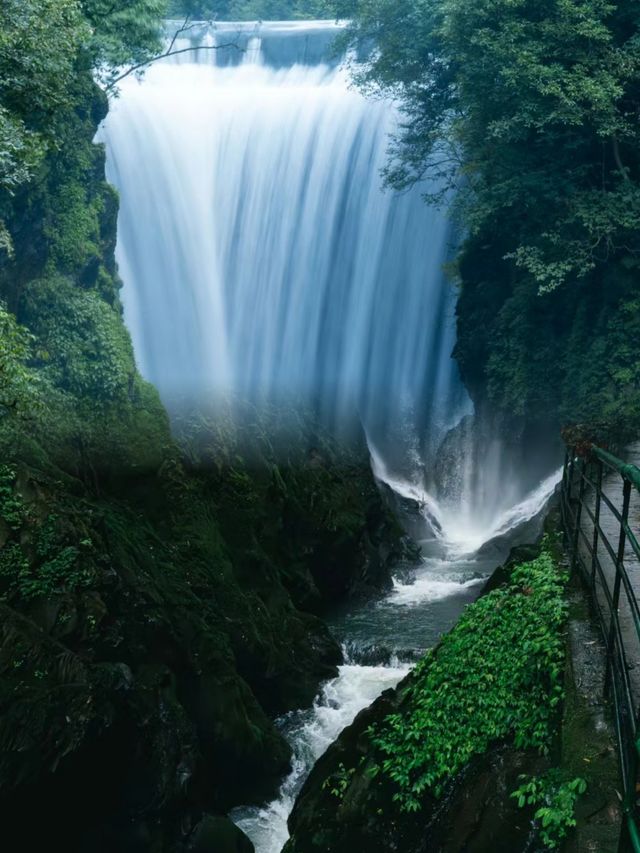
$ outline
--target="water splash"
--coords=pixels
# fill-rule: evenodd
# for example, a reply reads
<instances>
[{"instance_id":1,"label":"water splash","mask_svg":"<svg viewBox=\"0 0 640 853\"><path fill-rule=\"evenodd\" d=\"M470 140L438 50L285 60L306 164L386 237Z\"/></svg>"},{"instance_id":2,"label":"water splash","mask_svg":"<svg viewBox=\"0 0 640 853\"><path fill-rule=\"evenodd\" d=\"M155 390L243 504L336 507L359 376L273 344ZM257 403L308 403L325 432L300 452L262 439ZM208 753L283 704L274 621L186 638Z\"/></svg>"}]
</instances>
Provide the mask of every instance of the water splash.
<instances>
[{"instance_id":1,"label":"water splash","mask_svg":"<svg viewBox=\"0 0 640 853\"><path fill-rule=\"evenodd\" d=\"M339 677L326 684L312 709L292 714L284 723L284 732L294 749L291 772L284 782L277 798L260 808L237 809L232 815L237 824L252 840L258 853L279 853L288 838L287 820L296 798L309 771L315 762L337 737L343 729L353 721L358 712L365 708L385 689L393 687L410 671L408 666L395 661L391 666L366 666L346 664L341 667Z\"/></svg>"},{"instance_id":2,"label":"water splash","mask_svg":"<svg viewBox=\"0 0 640 853\"><path fill-rule=\"evenodd\" d=\"M429 493L424 485L424 473L420 467L416 467L413 479L407 479L391 472L381 452L373 444L368 438L368 445L370 453L371 465L374 476L378 481L388 486L395 494L404 499L417 504L423 517L433 531L437 538L446 538L444 531L445 521L442 508L435 497Z\"/></svg>"},{"instance_id":3,"label":"water splash","mask_svg":"<svg viewBox=\"0 0 640 853\"><path fill-rule=\"evenodd\" d=\"M557 469L515 504L510 505L507 497L507 507L497 513L492 508L483 511L475 502L473 493L463 493L460 501L453 503L445 497L440 501L428 492L423 484L422 471L417 470L413 480L394 475L388 469L383 458L370 441L369 444L372 469L377 480L387 486L398 496L417 505L425 523L425 537L434 538L441 543L450 561L478 551L481 547L492 540L505 536L521 528L541 515L555 492L562 476L562 468Z\"/></svg>"},{"instance_id":4,"label":"water splash","mask_svg":"<svg viewBox=\"0 0 640 853\"><path fill-rule=\"evenodd\" d=\"M454 596L462 595L466 591L478 586L487 580L483 577L475 577L465 580L459 580L453 579L449 576L438 576L432 565L427 562L422 572L414 579L408 583L395 577L392 593L389 598L389 603L393 605L413 607L442 600Z\"/></svg>"}]
</instances>

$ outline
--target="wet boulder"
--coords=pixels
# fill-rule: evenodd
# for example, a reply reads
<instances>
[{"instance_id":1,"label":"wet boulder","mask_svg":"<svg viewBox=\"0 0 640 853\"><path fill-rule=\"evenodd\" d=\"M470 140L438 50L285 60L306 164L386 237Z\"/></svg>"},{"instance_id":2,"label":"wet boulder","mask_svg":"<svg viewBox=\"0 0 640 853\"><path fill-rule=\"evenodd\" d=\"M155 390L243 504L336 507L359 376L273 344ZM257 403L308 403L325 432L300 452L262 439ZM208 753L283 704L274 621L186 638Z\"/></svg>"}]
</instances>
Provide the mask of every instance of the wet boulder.
<instances>
[{"instance_id":1,"label":"wet boulder","mask_svg":"<svg viewBox=\"0 0 640 853\"><path fill-rule=\"evenodd\" d=\"M198 824L194 830L187 848L188 853L254 853L254 846L248 837L227 817L206 815Z\"/></svg>"}]
</instances>

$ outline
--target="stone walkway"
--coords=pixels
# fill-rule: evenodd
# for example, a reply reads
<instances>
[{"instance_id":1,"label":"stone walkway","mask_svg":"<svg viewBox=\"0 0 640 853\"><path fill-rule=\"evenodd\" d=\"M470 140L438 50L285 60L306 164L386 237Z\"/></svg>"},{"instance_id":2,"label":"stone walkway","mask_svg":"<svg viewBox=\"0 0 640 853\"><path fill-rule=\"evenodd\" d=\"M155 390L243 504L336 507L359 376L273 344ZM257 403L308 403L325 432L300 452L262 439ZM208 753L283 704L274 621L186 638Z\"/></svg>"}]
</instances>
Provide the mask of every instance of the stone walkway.
<instances>
[{"instance_id":1,"label":"stone walkway","mask_svg":"<svg viewBox=\"0 0 640 853\"><path fill-rule=\"evenodd\" d=\"M618 614L623 644L628 653L627 664L636 719L640 710L640 641L636 621L640 614L636 614L625 589L621 586ZM609 611L605 583L611 597L613 595L616 573L615 562L601 537L598 538L597 557L604 576L604 582L596 571L595 593L598 602L605 612ZM600 514L600 527L608 540L615 555L619 549L620 523L606 503L602 500ZM603 479L603 492L620 513L623 505L623 479L617 472L610 472L605 468L606 473ZM624 563L635 599L640 602L640 564L628 540L625 547ZM592 546L594 525L587 513L582 512L581 527L588 539L580 538L580 553L587 567L593 564L587 541ZM628 526L640 539L640 493L632 486ZM630 447L624 456L624 460L640 467L640 443ZM587 494L588 504L593 512L595 508L595 494Z\"/></svg>"},{"instance_id":2,"label":"stone walkway","mask_svg":"<svg viewBox=\"0 0 640 853\"><path fill-rule=\"evenodd\" d=\"M605 653L600 631L593 622L586 599L576 583L569 597L569 621L567 637L567 665L565 673L565 697L562 733L562 765L570 777L582 777L587 783L587 791L578 802L576 813L578 825L565 847L565 853L616 853L620 835L622 816L619 796L620 782L617 747L610 707L604 696Z\"/></svg>"},{"instance_id":3,"label":"stone walkway","mask_svg":"<svg viewBox=\"0 0 640 853\"><path fill-rule=\"evenodd\" d=\"M579 756L581 735L584 741L582 762L588 774L592 795L581 809L590 810L590 816L584 813L580 816L578 833L570 850L609 853L618 850L616 835L620 828L622 816L620 804L624 787L618 768L618 746L615 731L608 721L607 702L604 697L606 651L603 633L591 624L586 597L577 594L572 606L568 641L573 685L568 685L567 702L574 705L570 715L578 722L573 727L570 750ZM640 562L627 538L625 545L623 562L628 578L628 587L621 583L617 612L621 642L616 639L615 652L620 665L613 680L623 721L623 763L628 780L628 789L636 789L637 772L634 764L635 746L635 726L640 716L640 614L637 603L640 599ZM594 523L584 508L581 514L579 545L579 559L593 583L593 595L605 618L608 636L617 574L616 567L621 525L612 509L602 499L596 550L593 554ZM621 475L604 466L602 492L618 512L623 513L624 481ZM640 492L631 486L628 523L632 533L640 540ZM627 449L621 459L640 468L640 442ZM586 487L584 504L595 514L596 500L595 488ZM590 469L586 474L595 482L597 469ZM574 766L578 776L581 762L579 758ZM577 497L577 483L572 493ZM629 676L625 685L624 672Z\"/></svg>"}]
</instances>

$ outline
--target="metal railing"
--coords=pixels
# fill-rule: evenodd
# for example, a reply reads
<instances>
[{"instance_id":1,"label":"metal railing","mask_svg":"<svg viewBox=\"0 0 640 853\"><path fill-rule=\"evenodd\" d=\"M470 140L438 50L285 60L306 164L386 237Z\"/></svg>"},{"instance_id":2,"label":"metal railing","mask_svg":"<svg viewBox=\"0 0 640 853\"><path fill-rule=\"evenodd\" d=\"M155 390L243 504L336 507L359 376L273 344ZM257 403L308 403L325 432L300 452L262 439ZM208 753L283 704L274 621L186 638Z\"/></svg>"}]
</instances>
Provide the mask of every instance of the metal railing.
<instances>
[{"instance_id":1,"label":"metal railing","mask_svg":"<svg viewBox=\"0 0 640 853\"><path fill-rule=\"evenodd\" d=\"M619 752L624 818L618 851L640 853L640 814L638 808L638 779L640 744L640 613L637 598L640 594L640 544L628 522L634 489L640 492L640 468L625 463L606 451L593 445L588 452L569 450L566 455L561 494L561 508L566 547L570 555L572 571L577 570L590 594L591 603L599 623L606 648L605 694L612 700Z\"/></svg>"}]
</instances>

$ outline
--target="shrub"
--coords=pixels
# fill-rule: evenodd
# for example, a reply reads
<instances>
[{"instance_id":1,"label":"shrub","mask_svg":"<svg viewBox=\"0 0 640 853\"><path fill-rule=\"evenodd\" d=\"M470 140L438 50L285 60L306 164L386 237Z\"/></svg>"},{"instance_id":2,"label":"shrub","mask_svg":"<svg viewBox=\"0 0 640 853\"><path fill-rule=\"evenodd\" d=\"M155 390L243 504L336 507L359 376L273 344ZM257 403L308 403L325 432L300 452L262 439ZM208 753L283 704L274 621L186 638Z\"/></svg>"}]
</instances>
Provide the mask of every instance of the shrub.
<instances>
[{"instance_id":1,"label":"shrub","mask_svg":"<svg viewBox=\"0 0 640 853\"><path fill-rule=\"evenodd\" d=\"M428 791L437 797L442 794L446 782L460 771L475 756L486 752L492 742L511 739L517 748L532 748L547 754L552 743L555 719L562 699L563 644L561 634L567 612L562 589L567 578L545 550L536 560L516 567L507 586L492 592L468 607L457 626L442 641L439 647L420 662L405 696L404 708L368 731L381 757L373 772L383 774L394 781L397 790L394 797L404 811L418 811L422 794Z\"/></svg>"}]
</instances>

